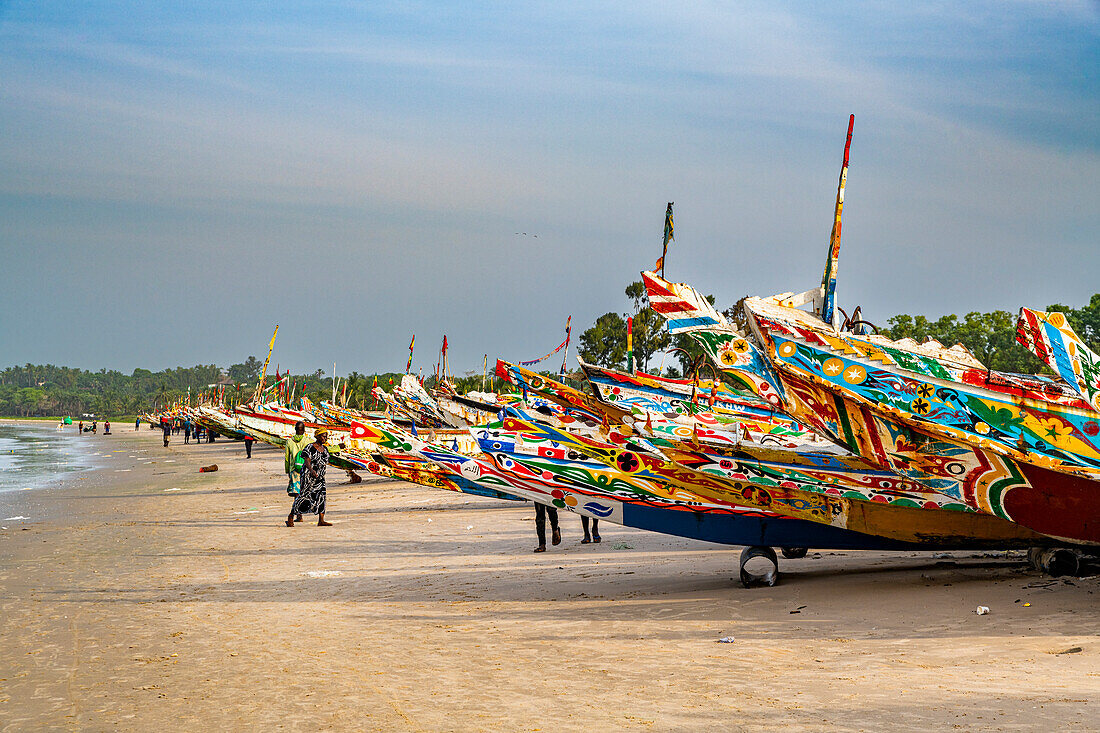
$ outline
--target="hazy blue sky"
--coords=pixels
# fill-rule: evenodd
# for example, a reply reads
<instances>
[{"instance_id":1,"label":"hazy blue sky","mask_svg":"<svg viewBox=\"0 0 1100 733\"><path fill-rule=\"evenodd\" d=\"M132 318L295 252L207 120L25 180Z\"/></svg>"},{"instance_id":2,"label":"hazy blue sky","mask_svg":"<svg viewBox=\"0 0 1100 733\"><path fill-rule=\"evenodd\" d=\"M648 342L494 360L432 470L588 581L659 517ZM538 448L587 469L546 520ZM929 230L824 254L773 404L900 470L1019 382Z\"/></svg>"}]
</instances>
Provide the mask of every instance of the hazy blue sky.
<instances>
[{"instance_id":1,"label":"hazy blue sky","mask_svg":"<svg viewBox=\"0 0 1100 733\"><path fill-rule=\"evenodd\" d=\"M744 295L808 289L820 281L848 113L856 113L838 294L842 307L860 304L873 322L898 312L938 313L1084 302L1100 285L1100 16L1096 2L853 3L838 11L832 3L498 3L0 2L0 366L29 361L124 369L232 362L263 352L275 322L282 324L274 360L298 370L400 370L413 331L425 366L446 332L458 370L480 367L482 354L528 360L557 345L570 312L580 331L606 310L626 310L623 287L659 255L664 204L676 201L677 238L669 253L667 275L717 295L723 307Z\"/></svg>"}]
</instances>

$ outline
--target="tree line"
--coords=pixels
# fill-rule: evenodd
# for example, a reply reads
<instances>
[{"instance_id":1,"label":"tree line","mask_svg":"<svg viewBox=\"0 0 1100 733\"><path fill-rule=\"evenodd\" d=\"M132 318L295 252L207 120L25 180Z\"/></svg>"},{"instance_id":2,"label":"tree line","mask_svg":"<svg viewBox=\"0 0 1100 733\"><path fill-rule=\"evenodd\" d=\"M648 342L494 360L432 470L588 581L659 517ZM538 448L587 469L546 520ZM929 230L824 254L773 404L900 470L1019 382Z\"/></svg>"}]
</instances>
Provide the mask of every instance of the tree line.
<instances>
[{"instance_id":1,"label":"tree line","mask_svg":"<svg viewBox=\"0 0 1100 733\"><path fill-rule=\"evenodd\" d=\"M260 378L263 362L252 355L243 361L224 369L214 364L152 371L139 368L128 374L113 370L102 369L96 372L49 364L13 366L0 371L0 416L15 417L73 416L95 415L101 418L126 419L190 398L194 404L203 393L212 394L216 389L230 407L250 399ZM383 407L370 394L375 382L386 389L400 382L402 374L394 372L371 374L352 373L337 379L337 392L350 406L369 410ZM304 395L315 403L332 398L333 378L319 369L312 373L288 376L287 387L293 386L295 399ZM482 389L497 390L502 388L500 381L490 376L468 374L449 381L463 392ZM439 380L433 375L425 380L430 387ZM274 375L269 372L266 377L266 385L274 383Z\"/></svg>"},{"instance_id":2,"label":"tree line","mask_svg":"<svg viewBox=\"0 0 1100 733\"><path fill-rule=\"evenodd\" d=\"M230 405L250 398L260 377L263 361L251 356L224 369L212 364L161 370L136 369L130 374L103 369L96 372L49 364L13 366L0 371L0 416L32 417L94 414L101 417L126 418L209 391L220 384ZM603 367L625 369L627 360L627 318L633 318L633 347L636 369L677 378L690 373L701 352L689 336L671 336L664 327L665 320L650 307L643 283L639 280L625 287L628 311L603 313L579 338L579 352L586 361ZM1026 373L1050 373L1043 363L1015 342L1016 315L1006 310L936 317L902 314L888 318L880 333L892 339L911 338L919 342L931 337L947 346L960 342L991 370ZM337 382L338 393L350 406L368 410L382 408L370 394L375 381L385 389L400 383L401 373L362 374L354 371ZM1100 292L1083 307L1073 308L1059 304L1049 305L1046 310L1064 312L1073 328L1091 349L1100 353ZM288 381L296 386L295 396L304 395L316 403L331 398L333 379L320 369L310 374L291 375ZM509 388L498 379L471 373L450 380L460 392L475 390L501 391ZM433 375L424 380L429 388L439 380ZM733 307L722 312L731 317Z\"/></svg>"}]
</instances>

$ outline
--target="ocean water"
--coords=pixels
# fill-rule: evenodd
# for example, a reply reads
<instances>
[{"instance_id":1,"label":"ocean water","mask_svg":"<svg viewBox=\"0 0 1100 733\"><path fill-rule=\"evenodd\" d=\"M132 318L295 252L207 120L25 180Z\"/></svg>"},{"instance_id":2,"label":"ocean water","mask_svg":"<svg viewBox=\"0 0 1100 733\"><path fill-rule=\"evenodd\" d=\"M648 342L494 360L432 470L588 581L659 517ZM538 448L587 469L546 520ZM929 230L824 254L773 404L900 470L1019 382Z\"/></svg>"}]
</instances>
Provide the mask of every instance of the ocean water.
<instances>
[{"instance_id":1,"label":"ocean water","mask_svg":"<svg viewBox=\"0 0 1100 733\"><path fill-rule=\"evenodd\" d=\"M66 426L64 430L58 431L55 424L0 423L0 493L24 490L33 490L56 484L59 479L69 478L73 474L93 468L95 464L95 436L77 434L75 426Z\"/></svg>"}]
</instances>

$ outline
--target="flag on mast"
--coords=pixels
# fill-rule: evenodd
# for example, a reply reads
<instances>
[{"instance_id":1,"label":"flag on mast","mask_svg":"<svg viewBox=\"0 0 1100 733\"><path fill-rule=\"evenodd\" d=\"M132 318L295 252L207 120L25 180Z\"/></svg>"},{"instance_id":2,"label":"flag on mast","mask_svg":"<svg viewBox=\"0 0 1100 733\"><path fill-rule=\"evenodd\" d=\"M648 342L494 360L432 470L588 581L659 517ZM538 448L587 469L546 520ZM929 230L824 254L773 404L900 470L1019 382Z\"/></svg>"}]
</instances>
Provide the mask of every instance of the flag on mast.
<instances>
[{"instance_id":1,"label":"flag on mast","mask_svg":"<svg viewBox=\"0 0 1100 733\"><path fill-rule=\"evenodd\" d=\"M628 317L627 322L627 371L633 374L634 372L634 359L633 346L632 325L633 317Z\"/></svg>"},{"instance_id":2,"label":"flag on mast","mask_svg":"<svg viewBox=\"0 0 1100 733\"><path fill-rule=\"evenodd\" d=\"M413 356L413 352L415 344L415 333L410 342L409 351L410 351L407 363L406 370L406 374L410 373L412 364Z\"/></svg>"},{"instance_id":3,"label":"flag on mast","mask_svg":"<svg viewBox=\"0 0 1100 733\"><path fill-rule=\"evenodd\" d=\"M567 318L566 330L565 349L562 366L560 372L561 375L565 375L567 370L568 355L569 349L569 343L571 335L571 314Z\"/></svg>"},{"instance_id":4,"label":"flag on mast","mask_svg":"<svg viewBox=\"0 0 1100 733\"><path fill-rule=\"evenodd\" d=\"M442 378L446 380L447 370L447 359L448 343L447 336L444 334L441 352L442 366Z\"/></svg>"},{"instance_id":5,"label":"flag on mast","mask_svg":"<svg viewBox=\"0 0 1100 733\"><path fill-rule=\"evenodd\" d=\"M659 272L662 278L664 277L665 259L667 252L667 248L669 241L674 239L673 210L674 202L668 202L666 210L663 239L663 247L662 254L655 264L654 270Z\"/></svg>"}]
</instances>

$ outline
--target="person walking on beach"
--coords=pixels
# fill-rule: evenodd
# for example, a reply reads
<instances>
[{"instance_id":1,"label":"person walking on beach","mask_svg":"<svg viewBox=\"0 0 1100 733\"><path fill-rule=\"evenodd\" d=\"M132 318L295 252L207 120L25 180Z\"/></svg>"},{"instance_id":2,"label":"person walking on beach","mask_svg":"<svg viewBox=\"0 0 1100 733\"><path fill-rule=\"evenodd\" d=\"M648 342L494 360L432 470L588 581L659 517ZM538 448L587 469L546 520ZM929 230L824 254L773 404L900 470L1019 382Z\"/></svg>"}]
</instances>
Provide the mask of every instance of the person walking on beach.
<instances>
[{"instance_id":1,"label":"person walking on beach","mask_svg":"<svg viewBox=\"0 0 1100 733\"><path fill-rule=\"evenodd\" d=\"M581 514L581 519L583 534L583 538L580 544L587 544L591 542L600 543L602 539L598 532L599 519L595 518L591 518L591 535L589 530L590 518Z\"/></svg>"},{"instance_id":2,"label":"person walking on beach","mask_svg":"<svg viewBox=\"0 0 1100 733\"><path fill-rule=\"evenodd\" d=\"M549 515L551 530L551 540L553 545L558 545L561 541L561 536L558 523L558 516L557 509L551 506L548 506L535 502L535 526L539 544L533 552L546 552L545 531L546 515Z\"/></svg>"},{"instance_id":3,"label":"person walking on beach","mask_svg":"<svg viewBox=\"0 0 1100 733\"><path fill-rule=\"evenodd\" d=\"M246 435L244 439L245 446L246 452L246 458L250 459L252 454L252 450L254 439L251 435Z\"/></svg>"},{"instance_id":4,"label":"person walking on beach","mask_svg":"<svg viewBox=\"0 0 1100 733\"><path fill-rule=\"evenodd\" d=\"M84 431L84 425L82 419L78 424L78 433L82 434Z\"/></svg>"},{"instance_id":5,"label":"person walking on beach","mask_svg":"<svg viewBox=\"0 0 1100 733\"><path fill-rule=\"evenodd\" d=\"M91 431L93 434L97 434L97 421L93 420L91 427Z\"/></svg>"},{"instance_id":6,"label":"person walking on beach","mask_svg":"<svg viewBox=\"0 0 1100 733\"><path fill-rule=\"evenodd\" d=\"M135 418L135 426L134 430L138 432L140 425L140 417L136 417L138 418Z\"/></svg>"},{"instance_id":7,"label":"person walking on beach","mask_svg":"<svg viewBox=\"0 0 1100 733\"><path fill-rule=\"evenodd\" d=\"M163 419L161 423L161 427L163 432L163 445L166 449L169 445L169 442L171 434L171 423L167 419Z\"/></svg>"},{"instance_id":8,"label":"person walking on beach","mask_svg":"<svg viewBox=\"0 0 1100 733\"><path fill-rule=\"evenodd\" d=\"M106 421L105 422L105 435L110 435L110 421L108 420Z\"/></svg>"},{"instance_id":9,"label":"person walking on beach","mask_svg":"<svg viewBox=\"0 0 1100 733\"><path fill-rule=\"evenodd\" d=\"M185 444L189 444L190 439L192 432L192 424L189 418L184 422L184 440ZM196 438L197 441L197 435Z\"/></svg>"},{"instance_id":10,"label":"person walking on beach","mask_svg":"<svg viewBox=\"0 0 1100 733\"><path fill-rule=\"evenodd\" d=\"M302 467L298 460L299 453L311 443L306 433L306 429L304 421L297 421L294 426L295 434L287 438L285 443L284 460L285 472L288 476L287 494L296 499L300 493ZM302 521L302 514L296 514L295 521Z\"/></svg>"},{"instance_id":11,"label":"person walking on beach","mask_svg":"<svg viewBox=\"0 0 1100 733\"><path fill-rule=\"evenodd\" d=\"M332 526L324 518L326 506L326 490L325 475L330 455L325 445L328 437L328 430L319 427L315 432L315 440L301 451L303 458L301 489L299 495L294 501L285 523L289 528L294 526L295 516L307 513L318 513L318 526Z\"/></svg>"}]
</instances>

